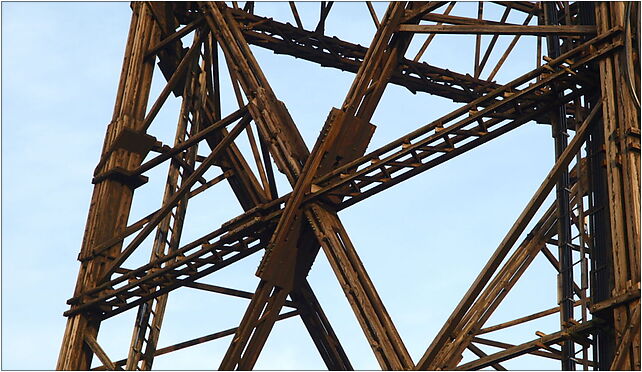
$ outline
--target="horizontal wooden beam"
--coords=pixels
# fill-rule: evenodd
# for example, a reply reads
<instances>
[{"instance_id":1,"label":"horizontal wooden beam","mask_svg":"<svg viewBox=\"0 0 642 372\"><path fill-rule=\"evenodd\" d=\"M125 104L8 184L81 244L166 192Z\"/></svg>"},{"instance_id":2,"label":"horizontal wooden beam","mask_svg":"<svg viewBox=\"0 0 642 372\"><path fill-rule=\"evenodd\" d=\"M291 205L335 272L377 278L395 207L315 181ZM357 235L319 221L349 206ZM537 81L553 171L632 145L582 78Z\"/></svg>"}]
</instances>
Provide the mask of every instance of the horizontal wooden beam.
<instances>
[{"instance_id":1,"label":"horizontal wooden beam","mask_svg":"<svg viewBox=\"0 0 642 372\"><path fill-rule=\"evenodd\" d=\"M509 349L514 347L517 345L510 344L503 342L477 337L472 338L472 342L483 345L505 349ZM546 349L551 351L535 350L528 353L535 356L558 360L562 359L561 353L549 346L544 345ZM582 364L586 364L590 366L595 366L595 362L591 360L586 360L578 358L574 358L576 362Z\"/></svg>"},{"instance_id":2,"label":"horizontal wooden beam","mask_svg":"<svg viewBox=\"0 0 642 372\"><path fill-rule=\"evenodd\" d=\"M154 352L154 356L158 356L189 347L197 345L224 337L229 336L234 334L237 328L235 327L193 339L159 349ZM109 370L118 369L123 370L119 367L126 364L127 359L123 359L112 363L111 367L104 364L101 366L96 368L92 368L92 370ZM300 314L298 309L278 315L277 320L283 320Z\"/></svg>"},{"instance_id":3,"label":"horizontal wooden beam","mask_svg":"<svg viewBox=\"0 0 642 372\"><path fill-rule=\"evenodd\" d=\"M438 22L454 25L510 25L503 22L481 19L465 17L443 14L429 13L422 16L422 19L427 21Z\"/></svg>"},{"instance_id":4,"label":"horizontal wooden beam","mask_svg":"<svg viewBox=\"0 0 642 372\"><path fill-rule=\"evenodd\" d=\"M538 16L542 15L542 12L537 3L533 2L523 1L491 1L493 3L514 9L523 12L528 13L532 13Z\"/></svg>"},{"instance_id":5,"label":"horizontal wooden beam","mask_svg":"<svg viewBox=\"0 0 642 372\"><path fill-rule=\"evenodd\" d=\"M500 35L530 35L541 36L554 35L563 36L586 35L592 35L596 34L596 26L548 26L550 25L538 26L508 25L401 25L399 31L404 32L424 33L433 34L477 34Z\"/></svg>"},{"instance_id":6,"label":"horizontal wooden beam","mask_svg":"<svg viewBox=\"0 0 642 372\"><path fill-rule=\"evenodd\" d=\"M197 282L193 282L185 285L187 287L203 290L211 292L223 294L238 297L250 299L253 297L254 293L245 291L228 288L209 284ZM292 308L296 308L296 304L292 301L286 300L284 305Z\"/></svg>"},{"instance_id":7,"label":"horizontal wooden beam","mask_svg":"<svg viewBox=\"0 0 642 372\"><path fill-rule=\"evenodd\" d=\"M341 40L335 37L329 37L270 19L261 17L238 10L230 9L232 15L241 23L243 35L248 43L263 48L270 50L277 54L283 54L320 64L325 67L337 68L341 70L356 73L367 51L366 47ZM484 80L476 79L469 75L458 73L424 63L403 58L399 63L399 67L393 74L390 83L403 86L413 92L425 92L448 98L460 102L468 102L479 97L479 93L488 92L500 86Z\"/></svg>"},{"instance_id":8,"label":"horizontal wooden beam","mask_svg":"<svg viewBox=\"0 0 642 372\"><path fill-rule=\"evenodd\" d=\"M188 34L192 31L196 29L203 20L203 17L199 17L181 29L168 36L147 51L146 56L147 57L154 55L159 51L164 48L168 45L177 40Z\"/></svg>"},{"instance_id":9,"label":"horizontal wooden beam","mask_svg":"<svg viewBox=\"0 0 642 372\"><path fill-rule=\"evenodd\" d=\"M510 349L515 347L516 345L504 342L478 337L473 337L472 342L477 344L489 346L502 349ZM560 360L562 355L558 352L555 352L539 350L534 350L527 353L535 356L547 358L551 359Z\"/></svg>"},{"instance_id":10,"label":"horizontal wooden beam","mask_svg":"<svg viewBox=\"0 0 642 372\"><path fill-rule=\"evenodd\" d=\"M589 308L592 313L594 313L625 303L635 300L640 298L640 288L632 288L627 291L621 294L613 296L607 300L592 304Z\"/></svg>"},{"instance_id":11,"label":"horizontal wooden beam","mask_svg":"<svg viewBox=\"0 0 642 372\"><path fill-rule=\"evenodd\" d=\"M480 330L476 333L477 335L492 332L509 327L520 324L549 315L559 312L559 306L552 308L529 315L505 322L492 326L487 327ZM577 306L581 304L580 300L574 302L574 306Z\"/></svg>"},{"instance_id":12,"label":"horizontal wooden beam","mask_svg":"<svg viewBox=\"0 0 642 372\"><path fill-rule=\"evenodd\" d=\"M566 331L560 331L513 347L487 356L460 366L455 370L470 370L479 369L525 354L535 351L546 345L550 345L569 338L574 334L583 334L591 331L595 326L594 322L590 321L570 328Z\"/></svg>"},{"instance_id":13,"label":"horizontal wooden beam","mask_svg":"<svg viewBox=\"0 0 642 372\"><path fill-rule=\"evenodd\" d=\"M408 23L418 16L424 15L429 13L433 11L446 4L447 4L447 1L431 1L415 9L410 10L406 10L405 14L400 23Z\"/></svg>"}]
</instances>

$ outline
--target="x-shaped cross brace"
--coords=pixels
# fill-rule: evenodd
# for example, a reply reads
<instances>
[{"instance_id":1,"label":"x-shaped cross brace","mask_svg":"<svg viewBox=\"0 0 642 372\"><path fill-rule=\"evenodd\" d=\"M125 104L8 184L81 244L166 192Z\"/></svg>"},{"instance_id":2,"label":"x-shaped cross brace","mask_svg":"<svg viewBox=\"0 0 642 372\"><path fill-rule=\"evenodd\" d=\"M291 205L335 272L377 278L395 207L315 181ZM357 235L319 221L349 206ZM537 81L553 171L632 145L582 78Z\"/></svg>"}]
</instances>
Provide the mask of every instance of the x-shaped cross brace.
<instances>
[{"instance_id":1,"label":"x-shaped cross brace","mask_svg":"<svg viewBox=\"0 0 642 372\"><path fill-rule=\"evenodd\" d=\"M309 153L296 127L283 104L277 100L242 36L238 24L222 4L200 3L207 23L214 33L226 57L229 67L238 72L239 81L249 101L249 108L262 136L269 142L270 151L277 165L293 186L293 191L276 228L257 274L261 280L221 365L222 369L252 369L287 297L305 279L318 252L318 243L322 246L345 291L358 319L362 326L379 362L384 369L412 369L412 361L347 235L336 213L331 206L333 201L302 206L303 197L312 189L315 176L364 154L374 128L368 122L398 61L402 57L411 39L411 35L403 36L395 33L406 9L411 9L414 4L395 3L390 6L374 39L341 110L335 109L331 112L313 150ZM359 143L351 152L340 140L350 136L353 144Z\"/></svg>"}]
</instances>

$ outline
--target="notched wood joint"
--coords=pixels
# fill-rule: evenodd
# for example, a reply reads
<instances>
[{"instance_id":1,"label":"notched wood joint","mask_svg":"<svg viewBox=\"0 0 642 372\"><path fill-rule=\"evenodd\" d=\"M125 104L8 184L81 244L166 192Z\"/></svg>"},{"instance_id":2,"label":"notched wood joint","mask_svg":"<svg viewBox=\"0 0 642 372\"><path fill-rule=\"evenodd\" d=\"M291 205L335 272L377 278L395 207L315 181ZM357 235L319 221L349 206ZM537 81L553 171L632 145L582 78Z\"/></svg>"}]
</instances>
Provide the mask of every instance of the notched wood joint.
<instances>
[{"instance_id":1,"label":"notched wood joint","mask_svg":"<svg viewBox=\"0 0 642 372\"><path fill-rule=\"evenodd\" d=\"M133 190L147 183L149 178L145 176L133 174L129 171L121 167L115 167L101 174L102 175L97 176L92 179L92 184L97 184L105 180L111 180L116 181L128 186Z\"/></svg>"}]
</instances>

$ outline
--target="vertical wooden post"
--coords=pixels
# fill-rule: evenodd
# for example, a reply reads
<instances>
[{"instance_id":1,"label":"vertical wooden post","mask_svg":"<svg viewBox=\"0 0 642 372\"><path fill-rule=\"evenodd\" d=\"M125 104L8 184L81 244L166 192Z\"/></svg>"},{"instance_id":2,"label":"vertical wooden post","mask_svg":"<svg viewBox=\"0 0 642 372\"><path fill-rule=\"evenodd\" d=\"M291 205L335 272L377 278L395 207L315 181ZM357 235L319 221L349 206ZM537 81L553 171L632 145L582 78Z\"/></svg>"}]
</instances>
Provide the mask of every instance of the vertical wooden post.
<instances>
[{"instance_id":1,"label":"vertical wooden post","mask_svg":"<svg viewBox=\"0 0 642 372\"><path fill-rule=\"evenodd\" d=\"M119 136L126 129L137 131L141 126L144 117L150 90L153 70L153 59L145 59L146 51L159 41L159 33L147 3L132 3L133 12L113 117L108 127L102 153L102 157L110 157L104 163L103 170L131 169L139 166L147 150L119 147ZM116 244L103 255L92 257L92 248L123 231L127 224L135 185L129 184L122 179L108 178L95 185L92 197L80 255L82 261L74 293L76 296L86 289L95 287L104 268L120 250L122 244ZM80 313L68 319L56 368L63 370L86 370L90 368L93 352L84 342L85 337L96 337L101 321L93 320L90 313Z\"/></svg>"},{"instance_id":2,"label":"vertical wooden post","mask_svg":"<svg viewBox=\"0 0 642 372\"><path fill-rule=\"evenodd\" d=\"M639 76L627 76L625 69L634 62L632 55L627 56L626 48L620 48L618 52L600 61L599 66L601 90L604 102L603 119L607 182L607 191L610 216L612 263L614 286L610 294L612 298L640 287L640 115L634 103L635 98L627 87L639 80ZM617 304L612 307L615 350L613 357L619 364L609 368L628 370L640 369L640 328L635 329L632 342L626 343L621 342L629 327L636 308L640 306L639 299ZM600 33L611 27L620 26L626 28L623 37L627 38L625 2L601 2L596 5L596 24ZM639 90L635 85L633 91Z\"/></svg>"}]
</instances>

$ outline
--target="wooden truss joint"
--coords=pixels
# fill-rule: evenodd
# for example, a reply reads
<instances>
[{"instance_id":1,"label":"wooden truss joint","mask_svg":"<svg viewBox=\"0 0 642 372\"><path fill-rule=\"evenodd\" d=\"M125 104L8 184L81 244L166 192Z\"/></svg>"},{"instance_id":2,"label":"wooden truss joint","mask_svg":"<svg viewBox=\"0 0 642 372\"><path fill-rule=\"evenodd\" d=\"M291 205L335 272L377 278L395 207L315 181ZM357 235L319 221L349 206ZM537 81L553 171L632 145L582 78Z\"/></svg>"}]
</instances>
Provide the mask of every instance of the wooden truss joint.
<instances>
[{"instance_id":1,"label":"wooden truss joint","mask_svg":"<svg viewBox=\"0 0 642 372\"><path fill-rule=\"evenodd\" d=\"M107 369L112 370L123 370L121 367L114 364L93 336L86 334L84 338L84 341L89 347L92 351L99 359Z\"/></svg>"},{"instance_id":2,"label":"wooden truss joint","mask_svg":"<svg viewBox=\"0 0 642 372\"><path fill-rule=\"evenodd\" d=\"M129 128L124 128L118 135L111 145L108 151L103 155L96 169L98 172L116 150L123 150L127 152L140 155L143 160L152 148L160 144L155 137ZM148 178L144 176L135 174L128 170L118 166L115 166L108 170L95 176L92 180L93 185L108 179L117 181L128 186L133 189L137 188L148 182Z\"/></svg>"},{"instance_id":3,"label":"wooden truss joint","mask_svg":"<svg viewBox=\"0 0 642 372\"><path fill-rule=\"evenodd\" d=\"M590 311L593 313L597 313L602 311L608 309L618 306L622 304L628 303L640 298L640 283L637 283L637 288L630 288L626 290L619 294L615 295L609 299L590 305Z\"/></svg>"}]
</instances>

